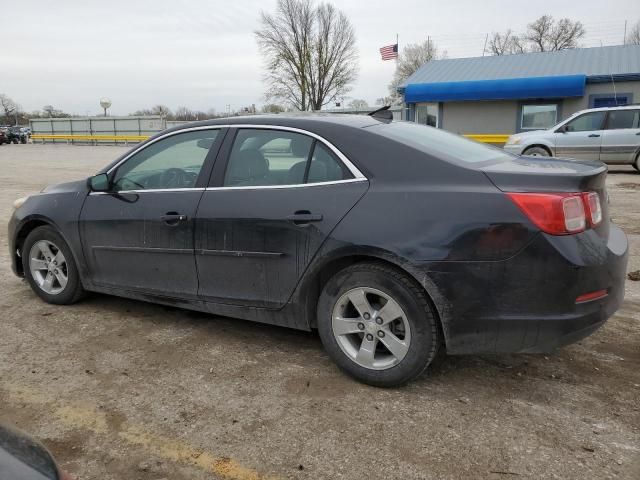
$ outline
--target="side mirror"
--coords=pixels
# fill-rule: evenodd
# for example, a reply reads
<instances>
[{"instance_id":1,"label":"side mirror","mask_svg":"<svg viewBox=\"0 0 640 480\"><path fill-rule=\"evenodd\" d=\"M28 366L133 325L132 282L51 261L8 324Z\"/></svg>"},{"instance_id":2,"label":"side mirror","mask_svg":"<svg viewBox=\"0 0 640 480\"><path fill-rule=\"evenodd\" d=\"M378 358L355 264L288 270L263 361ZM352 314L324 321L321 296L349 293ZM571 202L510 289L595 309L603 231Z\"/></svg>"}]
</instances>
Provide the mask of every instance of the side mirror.
<instances>
[{"instance_id":1,"label":"side mirror","mask_svg":"<svg viewBox=\"0 0 640 480\"><path fill-rule=\"evenodd\" d=\"M106 173L102 173L91 177L87 179L87 185L90 190L96 192L105 192L109 191L111 186L109 178Z\"/></svg>"},{"instance_id":2,"label":"side mirror","mask_svg":"<svg viewBox=\"0 0 640 480\"><path fill-rule=\"evenodd\" d=\"M562 133L567 133L568 130L567 125L562 125L557 131L557 132Z\"/></svg>"}]
</instances>

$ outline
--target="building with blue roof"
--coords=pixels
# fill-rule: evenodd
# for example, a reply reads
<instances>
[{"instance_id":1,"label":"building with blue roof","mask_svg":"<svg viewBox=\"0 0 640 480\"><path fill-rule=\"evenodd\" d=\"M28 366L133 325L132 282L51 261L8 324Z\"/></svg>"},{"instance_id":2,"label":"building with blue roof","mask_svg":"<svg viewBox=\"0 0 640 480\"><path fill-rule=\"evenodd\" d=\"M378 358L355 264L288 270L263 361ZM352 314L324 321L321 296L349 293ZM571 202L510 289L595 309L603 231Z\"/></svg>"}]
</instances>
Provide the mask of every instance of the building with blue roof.
<instances>
[{"instance_id":1,"label":"building with blue roof","mask_svg":"<svg viewBox=\"0 0 640 480\"><path fill-rule=\"evenodd\" d=\"M425 63L398 88L404 98L407 119L463 134L510 134L523 131L548 128L577 111L587 108L640 103L640 45L625 45L506 55L436 60Z\"/></svg>"}]
</instances>

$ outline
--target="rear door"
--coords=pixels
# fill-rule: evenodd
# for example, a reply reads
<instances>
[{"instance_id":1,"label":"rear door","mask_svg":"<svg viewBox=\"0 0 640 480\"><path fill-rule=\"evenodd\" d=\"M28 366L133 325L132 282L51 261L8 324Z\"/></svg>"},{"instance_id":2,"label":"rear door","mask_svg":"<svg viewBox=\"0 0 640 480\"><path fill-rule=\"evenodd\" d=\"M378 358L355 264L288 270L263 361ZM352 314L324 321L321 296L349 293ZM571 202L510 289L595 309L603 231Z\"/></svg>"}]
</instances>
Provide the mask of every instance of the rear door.
<instances>
[{"instance_id":1,"label":"rear door","mask_svg":"<svg viewBox=\"0 0 640 480\"><path fill-rule=\"evenodd\" d=\"M556 131L555 135L556 151L555 157L562 157L589 160L599 160L602 141L604 120L606 116L606 111L598 111L594 112L589 112L578 116Z\"/></svg>"},{"instance_id":2,"label":"rear door","mask_svg":"<svg viewBox=\"0 0 640 480\"><path fill-rule=\"evenodd\" d=\"M601 149L601 160L606 163L617 164L633 163L640 149L640 109L621 109L619 110L611 110L608 115L606 127L603 133L603 139Z\"/></svg>"},{"instance_id":3,"label":"rear door","mask_svg":"<svg viewBox=\"0 0 640 480\"><path fill-rule=\"evenodd\" d=\"M286 303L311 260L332 230L368 189L368 181L343 155L327 142L311 133L282 127L233 128L229 133L221 152L222 161L216 161L210 187L205 192L198 208L196 231L196 260L199 278L199 296L205 300L231 304L278 308Z\"/></svg>"},{"instance_id":4,"label":"rear door","mask_svg":"<svg viewBox=\"0 0 640 480\"><path fill-rule=\"evenodd\" d=\"M92 281L99 286L151 293L180 298L196 298L198 283L194 252L194 227L196 210L210 174L213 160L222 140L223 130L209 127L182 132L176 132L147 145L113 168L109 173L112 186L110 192L93 192L88 195L81 212L79 225L83 249Z\"/></svg>"}]
</instances>

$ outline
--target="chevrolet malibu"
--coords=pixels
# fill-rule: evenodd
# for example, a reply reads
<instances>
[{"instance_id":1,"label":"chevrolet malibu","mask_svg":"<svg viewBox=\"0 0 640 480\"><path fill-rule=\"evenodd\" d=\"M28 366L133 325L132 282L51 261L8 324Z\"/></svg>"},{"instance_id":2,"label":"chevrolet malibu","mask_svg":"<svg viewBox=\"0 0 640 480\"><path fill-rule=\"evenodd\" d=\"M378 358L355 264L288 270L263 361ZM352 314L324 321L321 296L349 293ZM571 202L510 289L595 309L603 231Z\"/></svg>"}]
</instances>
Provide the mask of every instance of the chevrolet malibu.
<instances>
[{"instance_id":1,"label":"chevrolet malibu","mask_svg":"<svg viewBox=\"0 0 640 480\"><path fill-rule=\"evenodd\" d=\"M627 237L609 218L605 187L606 167L599 162L523 158L426 126L390 120L384 111L368 116L260 116L199 122L164 131L124 155L89 179L47 187L41 193L17 200L8 228L13 272L26 278L34 292L46 302L65 305L78 301L88 290L305 330L317 329L327 353L342 370L368 385L389 386L404 384L424 371L441 347L449 354L512 352L547 352L593 333L617 310L623 300L627 253Z\"/></svg>"}]
</instances>

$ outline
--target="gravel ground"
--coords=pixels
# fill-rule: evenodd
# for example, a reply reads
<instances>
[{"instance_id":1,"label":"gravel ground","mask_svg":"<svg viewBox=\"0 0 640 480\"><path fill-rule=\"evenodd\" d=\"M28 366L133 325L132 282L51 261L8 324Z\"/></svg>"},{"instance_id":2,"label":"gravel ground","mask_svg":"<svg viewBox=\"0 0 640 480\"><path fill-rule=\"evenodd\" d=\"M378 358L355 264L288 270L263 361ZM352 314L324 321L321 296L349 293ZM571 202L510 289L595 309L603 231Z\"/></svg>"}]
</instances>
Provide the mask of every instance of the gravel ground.
<instances>
[{"instance_id":1,"label":"gravel ground","mask_svg":"<svg viewBox=\"0 0 640 480\"><path fill-rule=\"evenodd\" d=\"M44 304L10 270L5 228L0 232L0 418L36 435L50 448L63 467L81 479L259 479L264 478L345 479L573 479L640 479L640 282L627 281L624 307L599 331L583 341L550 355L518 355L442 357L422 377L405 388L384 390L360 385L341 374L323 351L317 335L180 310L96 294L69 308ZM7 222L13 200L48 184L86 177L125 151L119 147L0 145L0 220ZM608 178L612 216L628 233L632 249L629 270L640 270L640 174L627 167L613 167Z\"/></svg>"}]
</instances>

